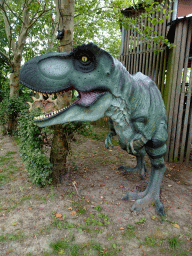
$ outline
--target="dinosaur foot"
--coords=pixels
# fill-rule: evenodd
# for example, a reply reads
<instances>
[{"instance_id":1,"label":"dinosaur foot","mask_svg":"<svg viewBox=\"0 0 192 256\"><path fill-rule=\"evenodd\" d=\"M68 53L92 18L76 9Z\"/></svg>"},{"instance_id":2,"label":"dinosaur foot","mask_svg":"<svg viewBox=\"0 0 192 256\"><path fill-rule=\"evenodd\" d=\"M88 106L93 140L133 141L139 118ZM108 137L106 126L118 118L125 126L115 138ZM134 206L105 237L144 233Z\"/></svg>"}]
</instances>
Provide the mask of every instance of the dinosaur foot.
<instances>
[{"instance_id":1,"label":"dinosaur foot","mask_svg":"<svg viewBox=\"0 0 192 256\"><path fill-rule=\"evenodd\" d=\"M159 198L157 198L154 196L146 193L146 191L138 193L128 193L128 194L123 196L122 199L125 200L129 201L134 200L135 202L132 207L131 210L132 211L136 210L140 210L147 207L150 204L154 202L158 213L161 215L165 215L164 207L162 203L160 202Z\"/></svg>"},{"instance_id":2,"label":"dinosaur foot","mask_svg":"<svg viewBox=\"0 0 192 256\"><path fill-rule=\"evenodd\" d=\"M122 175L123 173L123 175L136 173L139 172L140 174L141 179L143 180L144 178L145 172L145 168L140 168L136 166L136 167L121 166L117 169L123 171Z\"/></svg>"}]
</instances>

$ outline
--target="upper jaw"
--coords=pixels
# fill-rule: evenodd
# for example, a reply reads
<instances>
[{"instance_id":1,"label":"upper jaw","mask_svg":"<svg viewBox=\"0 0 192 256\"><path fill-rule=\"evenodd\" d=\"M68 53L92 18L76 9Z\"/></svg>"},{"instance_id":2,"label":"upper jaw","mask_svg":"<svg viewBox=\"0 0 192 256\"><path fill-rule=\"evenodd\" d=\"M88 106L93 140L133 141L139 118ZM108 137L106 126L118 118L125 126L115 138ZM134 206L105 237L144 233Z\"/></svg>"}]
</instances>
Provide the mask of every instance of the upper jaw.
<instances>
[{"instance_id":1,"label":"upper jaw","mask_svg":"<svg viewBox=\"0 0 192 256\"><path fill-rule=\"evenodd\" d=\"M37 122L41 122L47 120L52 119L66 111L75 106L77 106L87 108L94 104L94 103L107 93L107 91L93 90L95 91L78 91L79 95L79 98L76 100L70 105L65 107L58 110L55 110L49 113L43 114L39 116L34 118L34 121ZM61 93L59 92L55 93L57 94L57 95ZM45 96L45 94L48 95L47 93L43 93Z\"/></svg>"},{"instance_id":2,"label":"upper jaw","mask_svg":"<svg viewBox=\"0 0 192 256\"><path fill-rule=\"evenodd\" d=\"M71 122L76 121L95 121L104 116L108 108L110 107L112 99L112 94L108 92L102 94L102 96L97 98L93 104L92 104L88 107L83 107L77 104L73 104L69 107L68 107L57 115L53 116L50 118L45 118L40 120L36 120L36 124L40 127L42 127L59 124Z\"/></svg>"}]
</instances>

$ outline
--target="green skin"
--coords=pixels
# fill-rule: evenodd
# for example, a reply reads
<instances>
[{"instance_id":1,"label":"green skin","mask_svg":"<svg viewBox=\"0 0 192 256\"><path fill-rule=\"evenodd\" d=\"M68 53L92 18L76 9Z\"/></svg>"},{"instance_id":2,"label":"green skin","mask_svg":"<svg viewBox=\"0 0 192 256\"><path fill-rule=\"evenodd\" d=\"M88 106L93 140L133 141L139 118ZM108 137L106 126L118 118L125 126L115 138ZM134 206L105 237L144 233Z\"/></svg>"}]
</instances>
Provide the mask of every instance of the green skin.
<instances>
[{"instance_id":1,"label":"green skin","mask_svg":"<svg viewBox=\"0 0 192 256\"><path fill-rule=\"evenodd\" d=\"M90 44L77 47L72 53L56 53L52 52L32 59L25 63L20 72L20 82L29 88L36 91L49 94L74 89L79 92L79 98L70 106L57 113L39 117L34 120L38 126L42 127L75 121L94 121L105 116L109 116L111 132L107 137L105 141L106 148L111 144L111 136L118 135L120 146L130 154L136 155L137 161L137 166L133 168L125 166L119 167L127 173L140 172L143 179L145 170L144 157L146 151L151 161L151 173L148 185L145 191L138 193L130 192L122 198L128 200L136 200L131 210L141 208L154 201L158 212L164 216L164 208L159 198L159 192L165 169L164 160L164 155L166 151L167 128L166 123L166 113L163 101L160 92L154 82L148 77L139 72L134 75L130 75L129 73L118 60L113 58L109 53L90 43Z\"/></svg>"}]
</instances>

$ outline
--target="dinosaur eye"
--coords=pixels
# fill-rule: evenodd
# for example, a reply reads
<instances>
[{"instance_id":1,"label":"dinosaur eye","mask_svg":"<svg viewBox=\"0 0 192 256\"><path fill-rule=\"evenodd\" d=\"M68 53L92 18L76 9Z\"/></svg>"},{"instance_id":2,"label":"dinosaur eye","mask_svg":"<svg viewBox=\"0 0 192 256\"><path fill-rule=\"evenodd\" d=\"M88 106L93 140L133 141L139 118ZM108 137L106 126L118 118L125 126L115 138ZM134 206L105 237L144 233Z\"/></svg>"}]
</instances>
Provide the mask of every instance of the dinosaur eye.
<instances>
[{"instance_id":1,"label":"dinosaur eye","mask_svg":"<svg viewBox=\"0 0 192 256\"><path fill-rule=\"evenodd\" d=\"M86 56L82 56L82 60L83 62L87 62L88 58Z\"/></svg>"},{"instance_id":2,"label":"dinosaur eye","mask_svg":"<svg viewBox=\"0 0 192 256\"><path fill-rule=\"evenodd\" d=\"M75 67L76 70L81 72L86 73L90 72L95 69L97 64L96 60L96 56L90 51L83 49L82 50L78 49L75 52L74 50L73 59L73 63Z\"/></svg>"}]
</instances>

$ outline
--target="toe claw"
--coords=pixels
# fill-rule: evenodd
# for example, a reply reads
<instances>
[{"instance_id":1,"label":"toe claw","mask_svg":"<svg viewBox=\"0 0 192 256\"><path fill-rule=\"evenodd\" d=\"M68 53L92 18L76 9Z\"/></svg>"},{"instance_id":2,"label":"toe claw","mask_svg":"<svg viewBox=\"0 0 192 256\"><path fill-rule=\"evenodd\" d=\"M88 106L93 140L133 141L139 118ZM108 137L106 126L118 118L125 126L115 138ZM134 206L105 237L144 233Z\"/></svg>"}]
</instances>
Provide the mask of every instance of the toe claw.
<instances>
[{"instance_id":1,"label":"toe claw","mask_svg":"<svg viewBox=\"0 0 192 256\"><path fill-rule=\"evenodd\" d=\"M120 199L128 201L129 199L129 195L127 194L125 195Z\"/></svg>"},{"instance_id":2,"label":"toe claw","mask_svg":"<svg viewBox=\"0 0 192 256\"><path fill-rule=\"evenodd\" d=\"M165 215L164 207L162 206L158 208L157 209L158 213L163 216Z\"/></svg>"},{"instance_id":3,"label":"toe claw","mask_svg":"<svg viewBox=\"0 0 192 256\"><path fill-rule=\"evenodd\" d=\"M155 202L155 206L159 214L163 216L164 214L165 216L165 212L163 204L159 201L161 200L156 200Z\"/></svg>"},{"instance_id":4,"label":"toe claw","mask_svg":"<svg viewBox=\"0 0 192 256\"><path fill-rule=\"evenodd\" d=\"M117 169L120 170L124 170L124 166L121 166Z\"/></svg>"}]
</instances>

